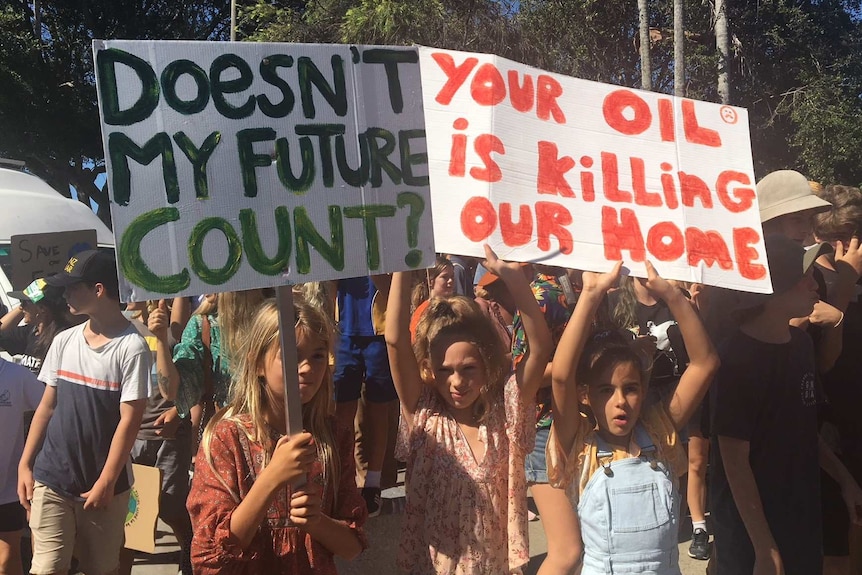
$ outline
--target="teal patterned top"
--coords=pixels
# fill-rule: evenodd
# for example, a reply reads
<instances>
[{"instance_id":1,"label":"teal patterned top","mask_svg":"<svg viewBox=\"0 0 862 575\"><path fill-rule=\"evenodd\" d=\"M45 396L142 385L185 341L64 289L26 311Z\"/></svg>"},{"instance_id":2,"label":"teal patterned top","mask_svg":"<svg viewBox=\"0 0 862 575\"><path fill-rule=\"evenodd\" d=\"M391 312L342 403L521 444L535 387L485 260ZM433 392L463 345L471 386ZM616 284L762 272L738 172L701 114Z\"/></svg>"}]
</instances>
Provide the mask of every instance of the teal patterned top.
<instances>
[{"instance_id":1,"label":"teal patterned top","mask_svg":"<svg viewBox=\"0 0 862 575\"><path fill-rule=\"evenodd\" d=\"M184 418L188 416L190 409L201 401L204 388L204 345L202 339L202 315L193 315L183 332L181 340L174 349L173 360L181 378L175 403L180 416ZM216 315L208 315L211 326L210 334L211 342L210 348L213 359L213 391L217 408L224 406L227 402L231 378L228 358L221 352L221 336Z\"/></svg>"}]
</instances>

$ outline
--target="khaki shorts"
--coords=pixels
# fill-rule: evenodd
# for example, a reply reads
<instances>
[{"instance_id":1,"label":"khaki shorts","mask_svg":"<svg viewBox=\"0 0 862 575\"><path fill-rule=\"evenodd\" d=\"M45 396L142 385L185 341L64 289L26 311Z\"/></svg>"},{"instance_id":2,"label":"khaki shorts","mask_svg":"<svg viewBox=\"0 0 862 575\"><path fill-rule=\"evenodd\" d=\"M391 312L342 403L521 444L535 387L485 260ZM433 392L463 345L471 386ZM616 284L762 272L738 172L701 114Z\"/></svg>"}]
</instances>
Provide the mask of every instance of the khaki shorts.
<instances>
[{"instance_id":1,"label":"khaki shorts","mask_svg":"<svg viewBox=\"0 0 862 575\"><path fill-rule=\"evenodd\" d=\"M126 515L128 511L129 491L115 495L107 509L83 510L83 503L64 497L37 481L34 488L30 521L34 551L30 574L43 575L68 572L73 554L78 559L80 571L89 575L103 575L117 571L119 564L119 554L124 542L124 528Z\"/></svg>"}]
</instances>

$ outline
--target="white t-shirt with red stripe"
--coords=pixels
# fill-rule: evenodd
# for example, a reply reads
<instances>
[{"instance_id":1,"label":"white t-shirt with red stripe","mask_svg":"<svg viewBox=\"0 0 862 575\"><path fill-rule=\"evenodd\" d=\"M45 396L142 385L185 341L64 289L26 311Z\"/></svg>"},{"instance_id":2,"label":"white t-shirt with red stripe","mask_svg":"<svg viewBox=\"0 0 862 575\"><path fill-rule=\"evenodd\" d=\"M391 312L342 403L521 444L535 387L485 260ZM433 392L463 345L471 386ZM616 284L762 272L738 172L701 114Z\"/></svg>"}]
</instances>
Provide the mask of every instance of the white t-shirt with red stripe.
<instances>
[{"instance_id":1,"label":"white t-shirt with red stripe","mask_svg":"<svg viewBox=\"0 0 862 575\"><path fill-rule=\"evenodd\" d=\"M64 496L82 501L80 494L90 490L103 470L115 432L120 420L120 403L147 398L150 393L152 356L146 341L131 323L124 332L98 348L90 347L83 334L86 323L62 332L56 336L43 363L39 379L49 386L56 388L57 403L48 425L43 446L35 461L33 478ZM116 483L115 494L129 489L131 480L128 472L123 472Z\"/></svg>"}]
</instances>

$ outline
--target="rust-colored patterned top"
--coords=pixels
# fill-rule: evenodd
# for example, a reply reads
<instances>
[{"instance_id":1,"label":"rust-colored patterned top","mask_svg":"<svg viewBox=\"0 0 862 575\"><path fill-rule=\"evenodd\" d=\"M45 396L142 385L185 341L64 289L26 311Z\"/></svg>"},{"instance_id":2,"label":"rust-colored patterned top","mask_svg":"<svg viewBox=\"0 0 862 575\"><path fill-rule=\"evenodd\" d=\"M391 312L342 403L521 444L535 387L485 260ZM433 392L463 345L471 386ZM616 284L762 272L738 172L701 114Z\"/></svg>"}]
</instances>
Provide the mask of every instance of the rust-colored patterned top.
<instances>
[{"instance_id":1,"label":"rust-colored patterned top","mask_svg":"<svg viewBox=\"0 0 862 575\"><path fill-rule=\"evenodd\" d=\"M333 554L299 528L288 526L290 491L287 487L278 492L266 514L266 518L247 549L243 550L230 532L230 521L233 512L248 493L262 468L264 453L262 445L249 439L252 428L250 417L244 414L235 420L224 420L217 423L211 443L212 467L199 451L196 461L194 477L187 503L194 531L191 549L193 567L196 575L261 575L294 574L337 575ZM335 502L335 491L331 485L326 486L321 509L329 517L346 522L357 534L364 548L367 542L361 528L367 517L367 508L355 484L354 433L336 425L334 417L331 421L337 445L337 457L340 462L340 478ZM313 467L307 481L323 486L323 468L319 461Z\"/></svg>"}]
</instances>

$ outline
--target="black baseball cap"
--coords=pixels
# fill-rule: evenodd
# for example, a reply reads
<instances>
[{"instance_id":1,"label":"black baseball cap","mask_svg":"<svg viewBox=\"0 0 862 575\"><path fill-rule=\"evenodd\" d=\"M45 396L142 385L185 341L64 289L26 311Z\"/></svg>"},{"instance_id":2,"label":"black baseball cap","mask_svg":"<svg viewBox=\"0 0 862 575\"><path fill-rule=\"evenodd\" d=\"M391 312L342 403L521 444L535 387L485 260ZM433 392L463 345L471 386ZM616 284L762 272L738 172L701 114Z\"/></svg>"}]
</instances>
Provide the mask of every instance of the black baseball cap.
<instances>
[{"instance_id":1,"label":"black baseball cap","mask_svg":"<svg viewBox=\"0 0 862 575\"><path fill-rule=\"evenodd\" d=\"M79 282L98 283L109 285L118 285L116 262L110 252L97 250L85 250L71 257L63 270L56 274L44 278L47 285L63 287Z\"/></svg>"},{"instance_id":2,"label":"black baseball cap","mask_svg":"<svg viewBox=\"0 0 862 575\"><path fill-rule=\"evenodd\" d=\"M24 302L37 303L44 300L58 302L62 300L63 292L62 288L55 287L47 284L43 277L35 280L25 288L19 291L13 291L7 292L7 295L20 301Z\"/></svg>"}]
</instances>

